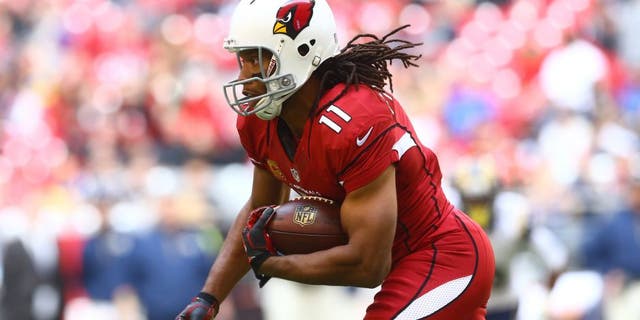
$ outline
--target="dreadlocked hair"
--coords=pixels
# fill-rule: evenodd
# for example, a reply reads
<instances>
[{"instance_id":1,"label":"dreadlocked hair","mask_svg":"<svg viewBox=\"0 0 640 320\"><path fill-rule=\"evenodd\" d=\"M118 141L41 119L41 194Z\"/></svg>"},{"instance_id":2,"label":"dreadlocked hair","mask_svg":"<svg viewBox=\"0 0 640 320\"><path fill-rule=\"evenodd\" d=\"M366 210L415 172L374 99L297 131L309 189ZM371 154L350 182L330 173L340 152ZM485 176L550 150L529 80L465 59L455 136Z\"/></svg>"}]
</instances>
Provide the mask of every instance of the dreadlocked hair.
<instances>
[{"instance_id":1,"label":"dreadlocked hair","mask_svg":"<svg viewBox=\"0 0 640 320\"><path fill-rule=\"evenodd\" d=\"M393 92L392 76L387 67L395 60L400 60L405 68L419 67L414 61L418 59L423 55L412 55L402 51L421 45L423 43L414 43L401 39L389 38L410 25L405 25L392 31L380 39L372 34L360 34L355 37L335 56L325 61L313 73L321 79L320 86L322 93L340 83L344 83L345 87L336 97L325 105L330 105L342 97L351 86L364 84L379 92L383 92L388 80L391 92ZM359 43L355 41L370 37L371 41ZM320 99L320 94L316 100Z\"/></svg>"}]
</instances>

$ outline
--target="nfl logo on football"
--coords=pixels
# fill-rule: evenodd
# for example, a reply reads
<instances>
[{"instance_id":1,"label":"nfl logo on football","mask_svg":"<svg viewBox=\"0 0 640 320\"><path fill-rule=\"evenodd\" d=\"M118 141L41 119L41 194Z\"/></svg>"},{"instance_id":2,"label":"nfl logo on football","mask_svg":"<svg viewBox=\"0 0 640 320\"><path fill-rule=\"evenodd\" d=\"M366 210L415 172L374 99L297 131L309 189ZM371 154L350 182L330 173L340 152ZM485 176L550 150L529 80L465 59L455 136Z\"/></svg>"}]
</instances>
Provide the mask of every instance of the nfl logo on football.
<instances>
[{"instance_id":1,"label":"nfl logo on football","mask_svg":"<svg viewBox=\"0 0 640 320\"><path fill-rule=\"evenodd\" d=\"M314 223L318 209L315 207L307 205L302 205L304 206L299 206L295 208L294 217L293 216L294 223L298 224L301 226L310 225Z\"/></svg>"}]
</instances>

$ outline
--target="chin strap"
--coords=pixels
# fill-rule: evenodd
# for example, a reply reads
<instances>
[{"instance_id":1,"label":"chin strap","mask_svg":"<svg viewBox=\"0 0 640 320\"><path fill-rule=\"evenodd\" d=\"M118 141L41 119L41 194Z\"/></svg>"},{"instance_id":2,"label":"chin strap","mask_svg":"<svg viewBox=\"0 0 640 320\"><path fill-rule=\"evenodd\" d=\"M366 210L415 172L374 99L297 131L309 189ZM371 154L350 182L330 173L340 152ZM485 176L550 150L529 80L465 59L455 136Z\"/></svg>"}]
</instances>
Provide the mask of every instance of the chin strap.
<instances>
[{"instance_id":1,"label":"chin strap","mask_svg":"<svg viewBox=\"0 0 640 320\"><path fill-rule=\"evenodd\" d=\"M261 119L266 121L271 120L280 115L283 103L296 92L292 91L277 99L270 97L266 97L262 99L257 103L256 108L260 108L262 104L268 104L261 111L256 112L256 116Z\"/></svg>"},{"instance_id":2,"label":"chin strap","mask_svg":"<svg viewBox=\"0 0 640 320\"><path fill-rule=\"evenodd\" d=\"M277 99L279 100L274 100L270 97L266 97L261 99L256 106L257 107L264 103L268 103L268 105L261 110L256 113L256 116L261 119L266 121L271 120L278 116L280 114L283 100Z\"/></svg>"}]
</instances>

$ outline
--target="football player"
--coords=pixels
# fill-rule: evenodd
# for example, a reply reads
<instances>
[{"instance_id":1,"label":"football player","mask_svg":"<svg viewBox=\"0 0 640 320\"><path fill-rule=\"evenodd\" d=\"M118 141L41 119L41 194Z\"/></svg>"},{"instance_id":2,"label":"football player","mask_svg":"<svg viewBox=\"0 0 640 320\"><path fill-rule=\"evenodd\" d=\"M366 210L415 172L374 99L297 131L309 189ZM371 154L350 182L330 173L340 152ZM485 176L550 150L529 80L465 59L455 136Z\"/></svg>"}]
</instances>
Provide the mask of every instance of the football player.
<instances>
[{"instance_id":1,"label":"football player","mask_svg":"<svg viewBox=\"0 0 640 320\"><path fill-rule=\"evenodd\" d=\"M490 243L482 228L447 200L440 185L442 176L436 155L420 142L406 113L385 87L392 89L388 64L395 59L406 67L415 66L419 56L404 52L418 45L392 37L400 28L381 38L371 35L360 35L339 50L333 13L325 0L241 0L235 9L224 47L237 55L240 69L239 78L224 86L227 102L238 114L237 127L242 144L255 167L251 194L232 227L201 291L176 319L210 319L216 315L221 302L243 276L252 269L262 285L271 277L312 284L381 288L366 311L365 319L484 319L494 274L494 257ZM325 197L341 203L341 223L349 238L348 244L304 255L278 255L271 246L265 227L274 212L273 206L289 199L289 189L303 195Z\"/></svg>"}]
</instances>

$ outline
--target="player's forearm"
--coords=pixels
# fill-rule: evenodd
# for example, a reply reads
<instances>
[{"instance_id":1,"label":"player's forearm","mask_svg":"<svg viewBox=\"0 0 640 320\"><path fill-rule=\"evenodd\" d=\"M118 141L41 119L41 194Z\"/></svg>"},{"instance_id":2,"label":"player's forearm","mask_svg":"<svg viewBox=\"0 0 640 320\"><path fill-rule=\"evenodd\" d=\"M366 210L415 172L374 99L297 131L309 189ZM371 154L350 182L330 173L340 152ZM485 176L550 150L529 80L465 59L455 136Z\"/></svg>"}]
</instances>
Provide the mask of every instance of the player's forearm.
<instances>
[{"instance_id":1,"label":"player's forearm","mask_svg":"<svg viewBox=\"0 0 640 320\"><path fill-rule=\"evenodd\" d=\"M372 287L378 286L389 272L391 264L390 252L387 257L382 253L369 253L347 245L305 255L295 255L272 257L266 260L259 271L271 276L308 284L336 285L343 286Z\"/></svg>"},{"instance_id":2,"label":"player's forearm","mask_svg":"<svg viewBox=\"0 0 640 320\"><path fill-rule=\"evenodd\" d=\"M247 218L249 210L246 205L240 212L231 228L217 257L210 271L202 291L212 294L221 301L224 300L231 290L250 268L247 261L247 257L242 244L241 235L241 231Z\"/></svg>"}]
</instances>

